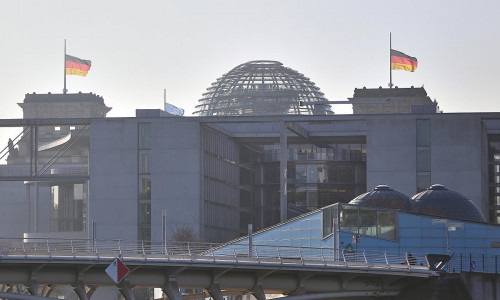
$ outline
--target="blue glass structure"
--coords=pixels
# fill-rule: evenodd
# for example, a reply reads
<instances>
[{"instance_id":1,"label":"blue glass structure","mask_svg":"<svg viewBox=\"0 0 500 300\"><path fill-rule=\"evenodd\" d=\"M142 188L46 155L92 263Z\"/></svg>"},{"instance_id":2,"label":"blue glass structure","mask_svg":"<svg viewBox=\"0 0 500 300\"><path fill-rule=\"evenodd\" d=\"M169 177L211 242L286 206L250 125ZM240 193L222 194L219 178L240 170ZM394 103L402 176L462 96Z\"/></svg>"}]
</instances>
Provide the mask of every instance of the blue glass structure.
<instances>
[{"instance_id":1,"label":"blue glass structure","mask_svg":"<svg viewBox=\"0 0 500 300\"><path fill-rule=\"evenodd\" d=\"M252 237L253 245L304 247L303 252L310 248L327 248L342 254L347 250L351 251L378 251L395 253L403 256L407 253L415 253L419 256L418 264L426 264L423 258L426 254L446 254L452 256L450 272L456 268L465 269L482 265L483 271L489 271L493 272L500 267L497 257L500 253L500 226L457 217L434 216L388 208L378 207L368 207L357 205L338 203L324 207L255 233ZM236 251L248 251L248 237L244 237L224 245L223 250L232 249ZM452 192L435 185L430 191ZM341 255L336 258L332 255L332 259L342 259ZM385 192L389 192L386 187L381 187Z\"/></svg>"}]
</instances>

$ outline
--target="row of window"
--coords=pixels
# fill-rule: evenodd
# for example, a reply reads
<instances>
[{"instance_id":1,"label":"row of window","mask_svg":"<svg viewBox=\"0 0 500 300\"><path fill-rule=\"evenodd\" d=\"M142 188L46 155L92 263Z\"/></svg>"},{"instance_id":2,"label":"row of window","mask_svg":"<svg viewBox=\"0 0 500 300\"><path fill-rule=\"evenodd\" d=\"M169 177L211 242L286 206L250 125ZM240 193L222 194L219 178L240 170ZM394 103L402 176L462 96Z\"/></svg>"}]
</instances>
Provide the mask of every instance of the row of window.
<instances>
[{"instance_id":1,"label":"row of window","mask_svg":"<svg viewBox=\"0 0 500 300\"><path fill-rule=\"evenodd\" d=\"M489 221L499 224L500 222L500 158L500 135L488 135L488 159L489 195L490 212L489 213Z\"/></svg>"},{"instance_id":2,"label":"row of window","mask_svg":"<svg viewBox=\"0 0 500 300\"><path fill-rule=\"evenodd\" d=\"M233 207L239 207L239 189L236 188L236 186L232 186L205 176L204 191L204 198L206 201L210 201Z\"/></svg>"},{"instance_id":3,"label":"row of window","mask_svg":"<svg viewBox=\"0 0 500 300\"><path fill-rule=\"evenodd\" d=\"M138 126L138 229L138 240L143 240L147 241L151 240L151 164L151 123L139 123Z\"/></svg>"},{"instance_id":4,"label":"row of window","mask_svg":"<svg viewBox=\"0 0 500 300\"><path fill-rule=\"evenodd\" d=\"M417 171L416 177L417 181L416 183L417 189L417 193L426 190L431 184L431 124L430 119L417 119L416 122L416 173Z\"/></svg>"},{"instance_id":5,"label":"row of window","mask_svg":"<svg viewBox=\"0 0 500 300\"><path fill-rule=\"evenodd\" d=\"M323 209L323 237L326 237L333 232L333 225L337 218L337 212L340 208L339 220L340 230L363 235L371 236L385 239L396 240L396 215L395 211L346 205L335 205Z\"/></svg>"},{"instance_id":6,"label":"row of window","mask_svg":"<svg viewBox=\"0 0 500 300\"><path fill-rule=\"evenodd\" d=\"M287 158L289 161L304 160L317 160L340 161L366 161L366 150L364 144L332 144L327 148L320 148L314 145L290 145L288 149ZM279 145L269 145L265 147L264 157L264 161L280 161L280 154Z\"/></svg>"},{"instance_id":7,"label":"row of window","mask_svg":"<svg viewBox=\"0 0 500 300\"><path fill-rule=\"evenodd\" d=\"M237 151L238 147L237 143L227 136L215 131L205 127L203 133L204 147L204 151L223 157L230 161L237 161Z\"/></svg>"},{"instance_id":8,"label":"row of window","mask_svg":"<svg viewBox=\"0 0 500 300\"><path fill-rule=\"evenodd\" d=\"M66 231L85 231L87 226L86 222L87 218L87 203L88 195L87 193L88 187L87 183L83 183L79 184L68 184L51 187L51 199L52 197L51 216L51 231L57 232Z\"/></svg>"},{"instance_id":9,"label":"row of window","mask_svg":"<svg viewBox=\"0 0 500 300\"><path fill-rule=\"evenodd\" d=\"M205 224L211 226L222 228L226 228L231 229L237 231L239 228L239 211L238 207L230 207L207 201L205 201L204 205L205 213L204 211L205 220Z\"/></svg>"},{"instance_id":10,"label":"row of window","mask_svg":"<svg viewBox=\"0 0 500 300\"><path fill-rule=\"evenodd\" d=\"M366 180L366 173L364 164L356 165L339 165L317 164L288 164L287 173L287 181L289 184L300 183L364 183ZM273 183L280 183L280 170L279 165L273 165L266 165L264 168L264 181L266 184Z\"/></svg>"},{"instance_id":11,"label":"row of window","mask_svg":"<svg viewBox=\"0 0 500 300\"><path fill-rule=\"evenodd\" d=\"M204 175L224 181L229 183L238 184L239 182L239 166L219 156L215 156L211 154L206 153L204 159Z\"/></svg>"}]
</instances>

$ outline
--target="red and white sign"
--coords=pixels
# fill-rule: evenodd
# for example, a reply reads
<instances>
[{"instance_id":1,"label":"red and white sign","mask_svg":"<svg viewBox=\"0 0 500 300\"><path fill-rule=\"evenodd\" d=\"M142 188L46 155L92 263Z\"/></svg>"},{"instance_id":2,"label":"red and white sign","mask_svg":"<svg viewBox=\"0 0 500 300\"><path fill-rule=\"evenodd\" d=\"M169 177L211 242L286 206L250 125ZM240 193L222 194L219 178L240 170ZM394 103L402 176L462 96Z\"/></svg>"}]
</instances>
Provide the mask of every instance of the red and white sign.
<instances>
[{"instance_id":1,"label":"red and white sign","mask_svg":"<svg viewBox=\"0 0 500 300\"><path fill-rule=\"evenodd\" d=\"M105 271L115 282L115 283L119 283L130 271L130 270L119 258L115 258L111 264L107 267Z\"/></svg>"}]
</instances>

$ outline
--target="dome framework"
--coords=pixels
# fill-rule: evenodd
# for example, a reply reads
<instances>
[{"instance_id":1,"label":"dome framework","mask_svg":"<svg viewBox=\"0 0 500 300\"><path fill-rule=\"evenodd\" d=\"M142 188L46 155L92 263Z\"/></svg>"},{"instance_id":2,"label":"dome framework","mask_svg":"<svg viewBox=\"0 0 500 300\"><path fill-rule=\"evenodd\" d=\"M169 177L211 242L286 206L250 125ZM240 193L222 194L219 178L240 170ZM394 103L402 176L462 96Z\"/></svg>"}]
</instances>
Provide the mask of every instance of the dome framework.
<instances>
[{"instance_id":1,"label":"dome framework","mask_svg":"<svg viewBox=\"0 0 500 300\"><path fill-rule=\"evenodd\" d=\"M273 115L296 114L300 115L327 114L333 114L328 104L318 105L316 112L314 103L328 101L317 86L301 73L284 66L279 61L258 60L241 64L219 78L205 92L199 102L194 113L203 116L263 115Z\"/></svg>"}]
</instances>

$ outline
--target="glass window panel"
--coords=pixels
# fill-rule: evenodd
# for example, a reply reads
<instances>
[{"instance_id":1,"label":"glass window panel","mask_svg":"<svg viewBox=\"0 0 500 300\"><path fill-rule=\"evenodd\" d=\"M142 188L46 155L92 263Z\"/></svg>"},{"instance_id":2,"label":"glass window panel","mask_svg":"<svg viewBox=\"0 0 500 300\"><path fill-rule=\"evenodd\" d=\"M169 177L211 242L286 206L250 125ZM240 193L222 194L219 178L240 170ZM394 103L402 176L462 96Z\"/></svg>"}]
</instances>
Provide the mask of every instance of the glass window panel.
<instances>
[{"instance_id":1,"label":"glass window panel","mask_svg":"<svg viewBox=\"0 0 500 300\"><path fill-rule=\"evenodd\" d=\"M431 184L431 177L430 172L417 172L417 192L420 192L426 190Z\"/></svg>"},{"instance_id":2,"label":"glass window panel","mask_svg":"<svg viewBox=\"0 0 500 300\"><path fill-rule=\"evenodd\" d=\"M358 208L354 206L342 206L342 209L340 217L340 225L342 230L350 232L354 232L357 233L358 227Z\"/></svg>"},{"instance_id":3,"label":"glass window panel","mask_svg":"<svg viewBox=\"0 0 500 300\"><path fill-rule=\"evenodd\" d=\"M360 208L359 211L359 233L365 235L376 236L377 234L377 230L376 226L377 222L377 213L376 209L364 208Z\"/></svg>"},{"instance_id":4,"label":"glass window panel","mask_svg":"<svg viewBox=\"0 0 500 300\"><path fill-rule=\"evenodd\" d=\"M141 176L139 179L139 198L140 200L144 200L151 199L151 179L148 177Z\"/></svg>"},{"instance_id":5,"label":"glass window panel","mask_svg":"<svg viewBox=\"0 0 500 300\"><path fill-rule=\"evenodd\" d=\"M429 147L421 148L419 148L421 147L417 148L417 160L416 158L417 166L417 172L430 172L431 170L431 151Z\"/></svg>"},{"instance_id":6,"label":"glass window panel","mask_svg":"<svg viewBox=\"0 0 500 300\"><path fill-rule=\"evenodd\" d=\"M296 182L299 183L306 183L307 181L307 165L296 165L296 173L295 171L296 177Z\"/></svg>"},{"instance_id":7,"label":"glass window panel","mask_svg":"<svg viewBox=\"0 0 500 300\"><path fill-rule=\"evenodd\" d=\"M310 183L317 183L318 181L318 172L317 165L307 165L307 182Z\"/></svg>"},{"instance_id":8,"label":"glass window panel","mask_svg":"<svg viewBox=\"0 0 500 300\"><path fill-rule=\"evenodd\" d=\"M332 225L333 217L333 206L331 206L324 209L323 210L322 223L323 223L322 227L323 231L323 238L325 238L333 232L333 223Z\"/></svg>"},{"instance_id":9,"label":"glass window panel","mask_svg":"<svg viewBox=\"0 0 500 300\"><path fill-rule=\"evenodd\" d=\"M139 174L151 174L150 165L152 164L150 163L151 157L151 151L149 150L140 150L139 153Z\"/></svg>"},{"instance_id":10,"label":"glass window panel","mask_svg":"<svg viewBox=\"0 0 500 300\"><path fill-rule=\"evenodd\" d=\"M382 238L394 240L396 239L395 212L393 211L386 211L380 210L376 213L378 213L378 229L377 227L379 237Z\"/></svg>"},{"instance_id":11,"label":"glass window panel","mask_svg":"<svg viewBox=\"0 0 500 300\"><path fill-rule=\"evenodd\" d=\"M151 149L151 124L149 123L140 123L138 128L139 134L139 149Z\"/></svg>"},{"instance_id":12,"label":"glass window panel","mask_svg":"<svg viewBox=\"0 0 500 300\"><path fill-rule=\"evenodd\" d=\"M84 200L84 193L85 195L84 188L84 184L74 184L74 200Z\"/></svg>"},{"instance_id":13,"label":"glass window panel","mask_svg":"<svg viewBox=\"0 0 500 300\"><path fill-rule=\"evenodd\" d=\"M417 128L417 146L430 146L431 142L431 126L430 119L418 119L416 124Z\"/></svg>"},{"instance_id":14,"label":"glass window panel","mask_svg":"<svg viewBox=\"0 0 500 300\"><path fill-rule=\"evenodd\" d=\"M146 224L146 225L151 223L151 202L149 201L141 201L139 204L139 208L138 223L141 224Z\"/></svg>"}]
</instances>

